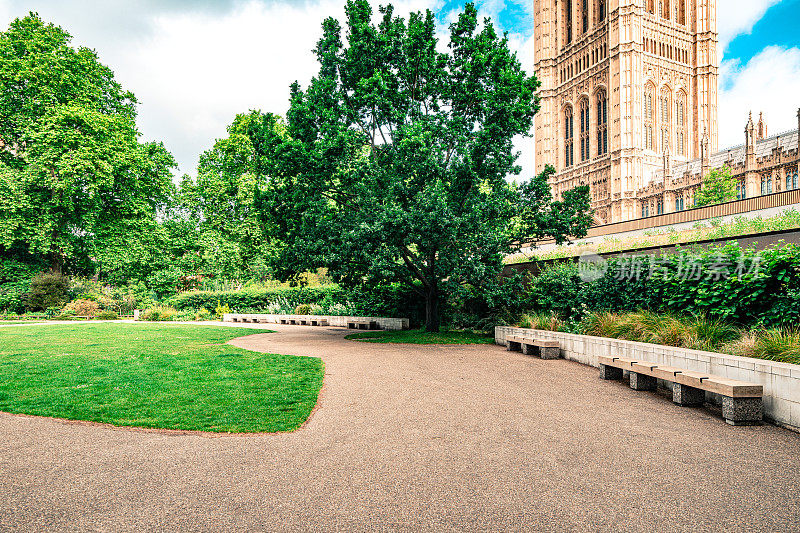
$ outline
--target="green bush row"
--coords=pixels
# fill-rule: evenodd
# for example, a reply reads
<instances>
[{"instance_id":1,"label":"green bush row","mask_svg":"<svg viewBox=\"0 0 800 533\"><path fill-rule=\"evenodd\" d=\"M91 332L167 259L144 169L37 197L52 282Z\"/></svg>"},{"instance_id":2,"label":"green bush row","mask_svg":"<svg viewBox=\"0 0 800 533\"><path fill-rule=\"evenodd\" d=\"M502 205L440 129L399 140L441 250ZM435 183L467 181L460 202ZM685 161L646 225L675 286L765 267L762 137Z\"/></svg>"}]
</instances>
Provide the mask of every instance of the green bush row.
<instances>
[{"instance_id":1,"label":"green bush row","mask_svg":"<svg viewBox=\"0 0 800 533\"><path fill-rule=\"evenodd\" d=\"M732 245L706 250L685 250L678 254L636 259L622 258L609 260L605 265L606 270L597 272L598 279L586 282L581 276L582 266L574 263L553 265L531 279L519 302L520 308L538 312L554 312L566 320L580 319L590 312L603 310L617 312L646 310L684 315L702 315L740 325L761 325L769 327L794 326L800 323L800 245L776 246L760 252Z\"/></svg>"}]
</instances>

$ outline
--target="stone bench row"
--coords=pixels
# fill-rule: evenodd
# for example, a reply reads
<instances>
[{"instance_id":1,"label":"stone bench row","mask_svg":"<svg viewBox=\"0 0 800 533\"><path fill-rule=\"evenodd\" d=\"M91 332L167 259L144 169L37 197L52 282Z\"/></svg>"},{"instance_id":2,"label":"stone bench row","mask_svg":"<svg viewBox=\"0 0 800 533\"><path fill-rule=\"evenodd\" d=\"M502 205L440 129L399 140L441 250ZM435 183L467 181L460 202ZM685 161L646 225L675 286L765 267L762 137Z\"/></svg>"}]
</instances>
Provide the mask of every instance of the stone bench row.
<instances>
[{"instance_id":1,"label":"stone bench row","mask_svg":"<svg viewBox=\"0 0 800 533\"><path fill-rule=\"evenodd\" d=\"M599 356L600 377L605 380L621 380L625 371L629 371L629 384L632 390L649 391L655 390L659 379L672 384L673 402L682 406L701 406L705 403L705 391L720 395L722 399L722 416L729 425L759 425L763 420L763 387L758 384L713 375L709 373L697 372L671 366L613 356Z\"/></svg>"},{"instance_id":2,"label":"stone bench row","mask_svg":"<svg viewBox=\"0 0 800 533\"><path fill-rule=\"evenodd\" d=\"M404 319L377 317L364 317L317 315L292 315L270 314L251 314L231 313L223 315L223 321L227 322L250 323L267 323L293 325L346 327L351 329L368 330L404 330L409 328L409 319Z\"/></svg>"}]
</instances>

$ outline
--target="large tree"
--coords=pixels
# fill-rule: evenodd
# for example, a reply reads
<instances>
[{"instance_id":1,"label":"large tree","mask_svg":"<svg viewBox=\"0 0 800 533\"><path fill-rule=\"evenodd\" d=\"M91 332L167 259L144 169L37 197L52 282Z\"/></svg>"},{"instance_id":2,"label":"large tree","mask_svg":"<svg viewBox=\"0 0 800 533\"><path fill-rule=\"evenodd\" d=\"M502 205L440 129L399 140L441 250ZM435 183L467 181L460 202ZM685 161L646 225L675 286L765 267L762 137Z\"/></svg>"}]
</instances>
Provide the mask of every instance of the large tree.
<instances>
[{"instance_id":1,"label":"large tree","mask_svg":"<svg viewBox=\"0 0 800 533\"><path fill-rule=\"evenodd\" d=\"M229 279L243 276L254 277L263 276L271 254L272 244L258 208L265 185L274 171L277 151L287 141L285 125L278 116L254 110L244 114L238 114L228 129L228 136L217 140L212 148L202 154L199 162L196 181L186 181L182 186L184 204L197 225L204 266L208 274L217 274Z\"/></svg>"},{"instance_id":2,"label":"large tree","mask_svg":"<svg viewBox=\"0 0 800 533\"><path fill-rule=\"evenodd\" d=\"M175 165L173 158L160 143L141 143L136 126L136 99L115 81L112 71L101 63L93 50L70 47L71 36L59 27L44 23L35 13L12 22L7 31L0 34L0 197L0 251L22 246L31 253L47 258L53 271L60 272L64 264L78 256L89 258L112 269L132 262L119 256L140 254L139 263L148 264L153 247L140 244L152 235L157 213L169 201L172 191L171 170Z\"/></svg>"},{"instance_id":3,"label":"large tree","mask_svg":"<svg viewBox=\"0 0 800 533\"><path fill-rule=\"evenodd\" d=\"M447 49L438 46L433 13L411 13L407 21L394 15L392 6L380 7L380 20L376 25L367 0L350 0L346 6L346 45L339 22L333 18L323 21L323 34L315 50L321 68L305 91L293 84L287 125L291 140L277 151L278 160L262 210L285 242L279 261L286 275L322 266L340 281L349 284L404 283L426 300L426 329L439 330L442 297L459 285L481 286L498 276L504 255L516 251L525 239L550 236L563 243L569 235L582 237L590 223L588 188L567 192L562 202L553 202L547 182L552 169L519 186L506 180L520 172L512 142L515 136L528 134L538 107L536 77L526 75L504 35L498 35L488 18L479 24L476 8L470 3L450 27Z\"/></svg>"}]
</instances>

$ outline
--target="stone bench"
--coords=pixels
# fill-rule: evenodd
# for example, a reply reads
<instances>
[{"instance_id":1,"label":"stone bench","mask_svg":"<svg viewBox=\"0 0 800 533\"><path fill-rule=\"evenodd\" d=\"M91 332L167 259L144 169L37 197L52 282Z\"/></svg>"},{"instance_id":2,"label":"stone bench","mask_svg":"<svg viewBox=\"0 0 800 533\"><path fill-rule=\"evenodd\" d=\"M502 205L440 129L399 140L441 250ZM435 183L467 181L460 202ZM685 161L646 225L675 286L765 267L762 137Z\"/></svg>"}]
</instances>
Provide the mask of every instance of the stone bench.
<instances>
[{"instance_id":1,"label":"stone bench","mask_svg":"<svg viewBox=\"0 0 800 533\"><path fill-rule=\"evenodd\" d=\"M347 325L348 329L371 330L376 330L380 329L379 325L375 321L367 320L354 320L350 319L352 320L348 320Z\"/></svg>"},{"instance_id":2,"label":"stone bench","mask_svg":"<svg viewBox=\"0 0 800 533\"><path fill-rule=\"evenodd\" d=\"M542 359L548 360L557 359L561 357L560 343L557 341L536 339L529 337L515 335L507 336L506 343L508 351L521 351L526 355L537 355Z\"/></svg>"},{"instance_id":3,"label":"stone bench","mask_svg":"<svg viewBox=\"0 0 800 533\"><path fill-rule=\"evenodd\" d=\"M311 326L328 326L329 324L328 320L326 319L312 319L310 320Z\"/></svg>"},{"instance_id":4,"label":"stone bench","mask_svg":"<svg viewBox=\"0 0 800 533\"><path fill-rule=\"evenodd\" d=\"M708 373L697 372L655 363L617 357L599 356L600 377L605 380L622 379L624 371L629 371L630 387L635 390L655 390L659 379L672 383L673 402L682 406L702 406L705 401L705 391L722 396L722 415L727 423L733 425L759 425L763 418L763 385L726 378Z\"/></svg>"}]
</instances>

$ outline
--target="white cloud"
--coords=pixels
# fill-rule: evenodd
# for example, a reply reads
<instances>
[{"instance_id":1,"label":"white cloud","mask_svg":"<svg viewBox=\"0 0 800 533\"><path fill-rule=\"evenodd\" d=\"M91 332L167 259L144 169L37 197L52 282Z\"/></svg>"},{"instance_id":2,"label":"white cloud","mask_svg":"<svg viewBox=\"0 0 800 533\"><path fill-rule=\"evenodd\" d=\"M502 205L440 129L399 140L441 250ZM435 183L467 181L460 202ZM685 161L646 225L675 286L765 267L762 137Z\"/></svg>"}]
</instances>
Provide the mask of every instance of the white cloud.
<instances>
[{"instance_id":1,"label":"white cloud","mask_svg":"<svg viewBox=\"0 0 800 533\"><path fill-rule=\"evenodd\" d=\"M764 15L769 8L782 0L718 0L718 28L720 47L723 51L728 43L740 34L749 34L754 26Z\"/></svg>"},{"instance_id":2,"label":"white cloud","mask_svg":"<svg viewBox=\"0 0 800 533\"><path fill-rule=\"evenodd\" d=\"M759 112L763 112L770 134L797 128L797 111L800 106L800 47L786 48L772 46L765 49L745 64L732 60L723 62L721 73L719 103L720 149L744 143L744 127L746 123L748 111L752 110L756 121Z\"/></svg>"}]
</instances>

